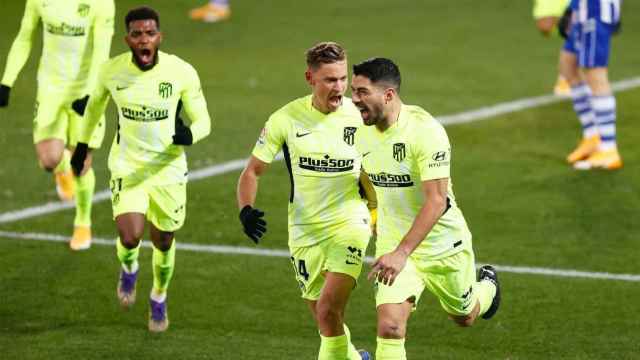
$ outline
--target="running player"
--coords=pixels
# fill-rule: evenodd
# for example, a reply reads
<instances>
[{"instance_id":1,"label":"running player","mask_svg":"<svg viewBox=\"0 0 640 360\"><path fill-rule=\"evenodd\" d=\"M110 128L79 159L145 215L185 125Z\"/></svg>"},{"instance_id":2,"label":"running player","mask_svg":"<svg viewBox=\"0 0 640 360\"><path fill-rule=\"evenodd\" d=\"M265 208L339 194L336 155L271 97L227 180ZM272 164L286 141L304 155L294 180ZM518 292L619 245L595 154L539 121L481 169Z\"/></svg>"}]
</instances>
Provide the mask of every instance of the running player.
<instances>
[{"instance_id":1,"label":"running player","mask_svg":"<svg viewBox=\"0 0 640 360\"><path fill-rule=\"evenodd\" d=\"M95 184L95 176L91 166L91 154L87 158L87 166L81 176L74 178L69 165L69 153L65 148L74 149L80 131L81 115L72 110L72 102L90 93L96 82L99 65L108 59L113 31L113 21L115 9L113 0L27 0L24 14L19 32L10 50L0 88L0 107L8 106L11 90L18 75L28 59L40 21L43 29L43 48L38 69L38 81L33 138L40 166L47 171L54 173L58 195L62 200L69 201L75 197L76 212L73 235L69 245L72 250L88 249L91 244L91 210ZM99 148L104 136L104 122L101 117L97 132L87 141L90 148ZM84 105L82 101L76 103L75 108L82 113Z\"/></svg>"},{"instance_id":2,"label":"running player","mask_svg":"<svg viewBox=\"0 0 640 360\"><path fill-rule=\"evenodd\" d=\"M194 68L179 57L158 51L162 38L158 14L151 8L141 7L130 10L125 19L127 32L126 41L131 51L111 59L102 66L97 85L88 102L85 117L86 127L80 136L71 163L75 173L82 171L89 141L96 130L100 118L104 113L109 97L113 98L117 108L118 117L117 128L109 156L113 213L119 236L117 240L117 255L121 265L117 294L122 307L131 307L135 301L139 249L146 222L148 223L153 247L153 285L150 296L149 330L155 332L165 331L169 324L166 301L168 287L174 270L175 254L175 232L183 226L186 212L187 161L184 148L206 137L210 131L210 119L198 76ZM180 117L180 111L183 106L191 122L188 127Z\"/></svg>"},{"instance_id":3,"label":"running player","mask_svg":"<svg viewBox=\"0 0 640 360\"><path fill-rule=\"evenodd\" d=\"M416 308L425 286L438 298L442 307L456 323L462 326L470 326L479 315L488 320L498 311L500 294L496 270L490 266L482 266L476 278L471 236L464 218L456 203L450 179L451 149L445 129L421 107L404 105L399 96L401 77L398 67L389 59L374 58L353 66L352 97L365 125L356 135L356 147L363 155L363 167L375 189L378 205L376 259L368 278L376 278L376 302L378 319L376 360L406 359L404 343L410 314Z\"/></svg>"},{"instance_id":4,"label":"running player","mask_svg":"<svg viewBox=\"0 0 640 360\"><path fill-rule=\"evenodd\" d=\"M347 57L342 47L336 43L324 42L316 45L307 51L306 79L312 90L312 94L292 101L271 115L260 135L247 165L239 179L237 197L241 220L246 234L257 243L266 230L266 223L262 218L265 214L254 207L259 180L279 151L283 151L291 182L288 219L291 260L302 293L316 321L321 339L319 360L368 359L368 352L359 353L351 343L349 330L344 323L344 310L361 271L365 252L371 233L369 225L370 218L366 204L359 195L359 182L361 157L354 148L355 135L362 124L357 110L345 95L348 80Z\"/></svg>"}]
</instances>

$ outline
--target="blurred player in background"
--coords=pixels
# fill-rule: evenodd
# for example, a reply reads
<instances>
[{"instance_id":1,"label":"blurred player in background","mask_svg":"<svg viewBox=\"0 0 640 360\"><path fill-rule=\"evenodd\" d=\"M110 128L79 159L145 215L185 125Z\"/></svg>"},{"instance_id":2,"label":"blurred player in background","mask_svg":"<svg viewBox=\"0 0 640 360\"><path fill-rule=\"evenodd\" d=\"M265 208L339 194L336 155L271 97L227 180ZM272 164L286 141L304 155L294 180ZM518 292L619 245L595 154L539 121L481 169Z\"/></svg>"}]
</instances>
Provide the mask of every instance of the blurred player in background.
<instances>
[{"instance_id":1,"label":"blurred player in background","mask_svg":"<svg viewBox=\"0 0 640 360\"><path fill-rule=\"evenodd\" d=\"M560 30L566 31L567 39L560 58L561 72L571 83L573 106L582 127L582 139L576 149L568 155L567 161L577 169L585 170L597 168L609 170L620 169L623 164L617 148L616 135L616 103L608 78L608 65L612 35L618 31L620 24L621 0L572 0L567 15L570 20L566 28L561 27Z\"/></svg>"},{"instance_id":2,"label":"blurred player in background","mask_svg":"<svg viewBox=\"0 0 640 360\"><path fill-rule=\"evenodd\" d=\"M85 117L86 126L81 134L71 162L75 174L82 173L89 141L93 135L111 96L117 107L118 117L117 128L109 156L113 214L118 231L117 256L121 263L120 276L117 293L121 305L126 308L135 303L139 250L146 223L149 224L151 240L153 244L153 285L150 296L149 331L164 332L169 324L166 301L168 287L173 273L175 261L175 232L182 227L186 213L187 162L185 148L209 135L211 123L197 71L179 57L158 51L162 38L158 14L152 8L142 7L130 10L125 19L127 34L125 38L131 51L110 59L101 68L96 86L88 101ZM186 126L179 115L183 105L190 120L190 126Z\"/></svg>"},{"instance_id":3,"label":"blurred player in background","mask_svg":"<svg viewBox=\"0 0 640 360\"><path fill-rule=\"evenodd\" d=\"M190 10L190 18L193 20L211 23L222 21L230 18L231 14L229 0L209 0L209 2L203 6Z\"/></svg>"},{"instance_id":4,"label":"blurred player in background","mask_svg":"<svg viewBox=\"0 0 640 360\"><path fill-rule=\"evenodd\" d=\"M558 23L568 5L570 0L534 0L533 15L538 29L544 36L548 37L556 33L556 26ZM567 80L560 74L559 73L554 89L554 94L561 96L569 96L571 92L571 89Z\"/></svg>"},{"instance_id":5,"label":"blurred player in background","mask_svg":"<svg viewBox=\"0 0 640 360\"><path fill-rule=\"evenodd\" d=\"M476 277L472 237L462 213L455 200L450 177L451 159L451 146L443 126L419 106L404 105L399 96L401 77L398 67L389 59L374 58L353 66L352 95L353 103L359 108L365 126L356 135L356 147L363 155L362 166L375 188L378 205L376 256L369 278L375 278L376 300L378 319L376 360L406 360L405 343L408 318L416 308L425 287L434 294L451 319L461 326L471 326L478 316L488 319L494 316L500 304L500 293L496 269L487 265L481 267Z\"/></svg>"},{"instance_id":6,"label":"blurred player in background","mask_svg":"<svg viewBox=\"0 0 640 360\"><path fill-rule=\"evenodd\" d=\"M321 339L318 360L369 359L368 352L359 353L351 343L349 330L344 322L344 312L351 293L360 274L371 232L366 204L359 195L359 185L361 157L354 148L354 139L362 123L357 110L349 99L344 96L348 82L347 56L342 47L336 43L324 42L316 45L307 51L306 58L307 62L306 79L312 90L312 94L292 101L271 115L260 135L247 165L239 178L237 196L241 220L245 232L256 244L266 231L266 222L262 219L264 212L254 208L259 179L266 171L278 152L283 151L291 182L288 213L289 243L292 264L302 293L317 323Z\"/></svg>"},{"instance_id":7,"label":"blurred player in background","mask_svg":"<svg viewBox=\"0 0 640 360\"><path fill-rule=\"evenodd\" d=\"M65 201L71 201L75 196L76 213L74 221L74 231L70 243L71 250L80 250L89 248L91 244L91 209L96 179L91 164L91 155L87 155L87 167L80 177L73 178L69 162L69 152L64 148L73 149L76 145L80 130L81 116L85 102L78 100L72 110L72 102L90 93L96 82L99 65L108 59L113 31L113 21L115 9L113 0L27 0L24 14L19 32L10 50L0 88L0 107L8 106L11 89L19 73L28 59L39 23L42 22L43 34L43 48L38 69L38 80L33 137L40 166L55 175L56 189L60 198ZM93 138L87 140L90 148L100 147L104 134L104 122L102 117Z\"/></svg>"}]
</instances>

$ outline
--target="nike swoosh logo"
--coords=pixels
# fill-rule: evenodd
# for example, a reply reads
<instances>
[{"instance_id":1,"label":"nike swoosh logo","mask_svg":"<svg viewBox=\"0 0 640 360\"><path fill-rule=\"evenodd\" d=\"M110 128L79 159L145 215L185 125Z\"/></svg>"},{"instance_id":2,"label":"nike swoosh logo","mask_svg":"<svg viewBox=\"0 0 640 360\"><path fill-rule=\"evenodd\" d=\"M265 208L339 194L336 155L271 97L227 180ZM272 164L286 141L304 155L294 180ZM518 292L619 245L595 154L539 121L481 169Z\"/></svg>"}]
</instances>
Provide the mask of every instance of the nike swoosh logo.
<instances>
[{"instance_id":1,"label":"nike swoosh logo","mask_svg":"<svg viewBox=\"0 0 640 360\"><path fill-rule=\"evenodd\" d=\"M357 263L353 262L349 262L347 259L346 264L351 265L357 265Z\"/></svg>"},{"instance_id":2,"label":"nike swoosh logo","mask_svg":"<svg viewBox=\"0 0 640 360\"><path fill-rule=\"evenodd\" d=\"M362 156L365 157L372 152L369 152L371 151L365 153L364 152Z\"/></svg>"},{"instance_id":3,"label":"nike swoosh logo","mask_svg":"<svg viewBox=\"0 0 640 360\"><path fill-rule=\"evenodd\" d=\"M116 91L120 91L128 88L130 86L116 86Z\"/></svg>"},{"instance_id":4,"label":"nike swoosh logo","mask_svg":"<svg viewBox=\"0 0 640 360\"><path fill-rule=\"evenodd\" d=\"M311 132L303 133L298 133L297 131L296 136L297 137L299 137L297 138L301 137L311 134Z\"/></svg>"}]
</instances>

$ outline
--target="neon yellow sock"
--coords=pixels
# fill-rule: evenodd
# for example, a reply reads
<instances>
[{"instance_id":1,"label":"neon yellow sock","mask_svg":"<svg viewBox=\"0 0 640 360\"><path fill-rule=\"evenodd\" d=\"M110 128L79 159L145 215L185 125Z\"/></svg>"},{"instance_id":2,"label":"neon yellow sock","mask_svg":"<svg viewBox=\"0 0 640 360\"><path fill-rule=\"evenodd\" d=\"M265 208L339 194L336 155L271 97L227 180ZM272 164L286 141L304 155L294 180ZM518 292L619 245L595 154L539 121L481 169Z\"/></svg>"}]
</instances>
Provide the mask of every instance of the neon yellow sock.
<instances>
[{"instance_id":1,"label":"neon yellow sock","mask_svg":"<svg viewBox=\"0 0 640 360\"><path fill-rule=\"evenodd\" d=\"M141 241L136 248L130 249L126 248L121 242L119 236L116 241L117 256L124 270L129 273L135 273L138 269L138 258Z\"/></svg>"},{"instance_id":2,"label":"neon yellow sock","mask_svg":"<svg viewBox=\"0 0 640 360\"><path fill-rule=\"evenodd\" d=\"M406 339L386 339L377 337L377 343L376 354L375 359L380 360L406 360L406 353L404 345Z\"/></svg>"},{"instance_id":3,"label":"neon yellow sock","mask_svg":"<svg viewBox=\"0 0 640 360\"><path fill-rule=\"evenodd\" d=\"M153 268L153 287L152 291L158 294L165 294L173 274L175 262L175 237L170 249L164 252L153 246L153 254L152 258Z\"/></svg>"},{"instance_id":4,"label":"neon yellow sock","mask_svg":"<svg viewBox=\"0 0 640 360\"><path fill-rule=\"evenodd\" d=\"M71 169L70 164L71 155L69 150L65 149L64 148L63 153L61 160L57 165L54 170L54 173L68 172Z\"/></svg>"},{"instance_id":5,"label":"neon yellow sock","mask_svg":"<svg viewBox=\"0 0 640 360\"><path fill-rule=\"evenodd\" d=\"M478 300L480 305L480 311L478 316L484 315L490 307L496 292L496 286L490 281L485 280L477 282L474 290L477 289L478 296Z\"/></svg>"},{"instance_id":6,"label":"neon yellow sock","mask_svg":"<svg viewBox=\"0 0 640 360\"><path fill-rule=\"evenodd\" d=\"M338 336L330 337L325 337L320 334L321 342L318 360L350 360L348 353L349 353L348 339L346 334Z\"/></svg>"},{"instance_id":7,"label":"neon yellow sock","mask_svg":"<svg viewBox=\"0 0 640 360\"><path fill-rule=\"evenodd\" d=\"M343 324L344 331L344 335L347 337L348 353L348 359L351 360L361 360L361 359L360 355L355 347L351 341L351 336L350 331L346 324Z\"/></svg>"},{"instance_id":8,"label":"neon yellow sock","mask_svg":"<svg viewBox=\"0 0 640 360\"><path fill-rule=\"evenodd\" d=\"M74 223L75 226L91 226L91 215L92 203L95 187L95 174L92 168L89 168L85 175L78 177L74 177L76 191L75 195L76 213Z\"/></svg>"}]
</instances>

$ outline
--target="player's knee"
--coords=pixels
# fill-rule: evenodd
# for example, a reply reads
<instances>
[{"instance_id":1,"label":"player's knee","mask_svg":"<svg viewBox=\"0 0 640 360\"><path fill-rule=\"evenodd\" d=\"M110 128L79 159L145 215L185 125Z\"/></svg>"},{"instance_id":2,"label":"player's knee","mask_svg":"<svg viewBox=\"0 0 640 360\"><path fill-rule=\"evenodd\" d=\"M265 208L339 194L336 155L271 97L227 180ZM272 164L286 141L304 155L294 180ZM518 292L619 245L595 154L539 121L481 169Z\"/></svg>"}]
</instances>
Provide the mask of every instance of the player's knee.
<instances>
[{"instance_id":1,"label":"player's knee","mask_svg":"<svg viewBox=\"0 0 640 360\"><path fill-rule=\"evenodd\" d=\"M379 319L378 324L378 336L388 339L401 339L405 337L406 331L406 325L392 319Z\"/></svg>"},{"instance_id":2,"label":"player's knee","mask_svg":"<svg viewBox=\"0 0 640 360\"><path fill-rule=\"evenodd\" d=\"M316 306L316 316L318 323L334 327L342 326L343 319L342 318L342 312L334 307L328 302L320 300Z\"/></svg>"},{"instance_id":3,"label":"player's knee","mask_svg":"<svg viewBox=\"0 0 640 360\"><path fill-rule=\"evenodd\" d=\"M120 233L120 240L122 244L125 248L132 249L136 247L137 247L143 236L143 232L141 231L126 231Z\"/></svg>"},{"instance_id":4,"label":"player's knee","mask_svg":"<svg viewBox=\"0 0 640 360\"><path fill-rule=\"evenodd\" d=\"M549 36L554 27L555 23L555 22L554 18L550 17L543 17L545 18L538 19L536 22L536 26L541 33L545 36Z\"/></svg>"},{"instance_id":5,"label":"player's knee","mask_svg":"<svg viewBox=\"0 0 640 360\"><path fill-rule=\"evenodd\" d=\"M53 154L41 154L39 157L39 162L41 167L48 172L53 172L60 162L62 158L61 156L56 156Z\"/></svg>"}]
</instances>

